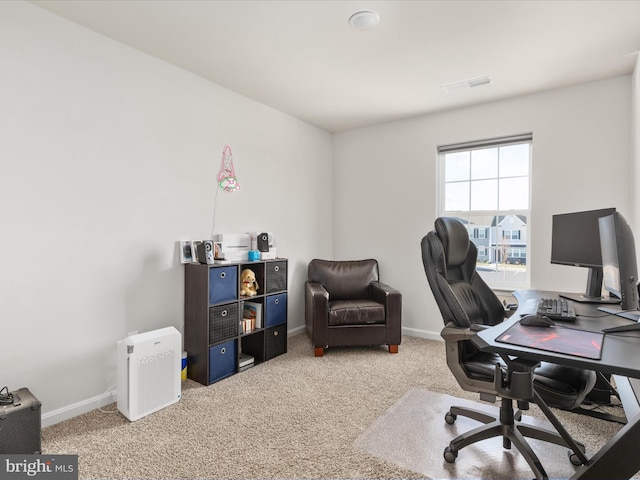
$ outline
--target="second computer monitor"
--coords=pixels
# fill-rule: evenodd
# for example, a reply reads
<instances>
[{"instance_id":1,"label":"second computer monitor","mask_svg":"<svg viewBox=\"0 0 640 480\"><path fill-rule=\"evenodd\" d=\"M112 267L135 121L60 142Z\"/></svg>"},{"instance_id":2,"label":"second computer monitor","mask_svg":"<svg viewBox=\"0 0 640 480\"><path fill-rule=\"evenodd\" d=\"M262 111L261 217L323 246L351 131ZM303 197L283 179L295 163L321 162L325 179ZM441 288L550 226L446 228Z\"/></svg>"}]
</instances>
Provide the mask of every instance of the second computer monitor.
<instances>
[{"instance_id":1,"label":"second computer monitor","mask_svg":"<svg viewBox=\"0 0 640 480\"><path fill-rule=\"evenodd\" d=\"M639 304L638 298L636 248L633 233L625 218L619 212L615 213L599 219L601 248L602 253L604 286L607 291L621 300L621 310L638 310Z\"/></svg>"},{"instance_id":2,"label":"second computer monitor","mask_svg":"<svg viewBox=\"0 0 640 480\"><path fill-rule=\"evenodd\" d=\"M574 294L563 294L563 296L579 302L608 303L619 303L618 298L602 297L602 259L599 226L599 218L613 214L617 210L613 208L601 209L552 215L552 230L551 263L585 268L589 269L586 288L584 293Z\"/></svg>"}]
</instances>

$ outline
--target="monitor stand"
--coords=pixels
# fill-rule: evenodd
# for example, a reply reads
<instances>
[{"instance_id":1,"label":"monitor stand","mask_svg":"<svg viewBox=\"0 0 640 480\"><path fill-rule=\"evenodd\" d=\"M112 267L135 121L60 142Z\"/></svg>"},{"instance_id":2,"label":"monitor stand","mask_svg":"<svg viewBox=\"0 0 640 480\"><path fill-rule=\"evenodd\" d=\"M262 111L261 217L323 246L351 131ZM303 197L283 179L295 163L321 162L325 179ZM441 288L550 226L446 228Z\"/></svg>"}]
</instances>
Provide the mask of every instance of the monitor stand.
<instances>
[{"instance_id":1,"label":"monitor stand","mask_svg":"<svg viewBox=\"0 0 640 480\"><path fill-rule=\"evenodd\" d=\"M633 331L640 331L640 310L627 310L623 311L604 307L598 307L598 310L609 314L614 315L634 321L636 323L615 327L607 328L602 330L603 332L608 333L622 332Z\"/></svg>"},{"instance_id":2,"label":"monitor stand","mask_svg":"<svg viewBox=\"0 0 640 480\"><path fill-rule=\"evenodd\" d=\"M606 297L600 296L594 297L583 294L577 293L559 293L560 297L566 298L576 302L583 303L609 304L619 304L620 300L614 297Z\"/></svg>"},{"instance_id":3,"label":"monitor stand","mask_svg":"<svg viewBox=\"0 0 640 480\"><path fill-rule=\"evenodd\" d=\"M603 272L601 267L589 267L586 286L585 293L560 293L559 296L581 303L612 304L620 304L620 299L611 296L605 297L601 296L603 281Z\"/></svg>"}]
</instances>

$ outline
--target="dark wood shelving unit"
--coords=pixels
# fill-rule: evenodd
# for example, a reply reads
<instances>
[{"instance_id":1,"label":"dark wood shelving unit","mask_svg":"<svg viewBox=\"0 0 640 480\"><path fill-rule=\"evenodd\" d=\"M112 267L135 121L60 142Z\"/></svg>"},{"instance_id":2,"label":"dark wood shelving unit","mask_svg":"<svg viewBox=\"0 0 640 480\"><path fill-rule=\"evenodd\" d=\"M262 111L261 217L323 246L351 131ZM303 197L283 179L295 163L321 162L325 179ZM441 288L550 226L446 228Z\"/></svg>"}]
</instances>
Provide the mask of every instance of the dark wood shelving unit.
<instances>
[{"instance_id":1,"label":"dark wood shelving unit","mask_svg":"<svg viewBox=\"0 0 640 480\"><path fill-rule=\"evenodd\" d=\"M213 264L185 264L185 308L184 313L185 349L188 355L188 377L204 385L208 385L239 372L239 361L241 353L254 357L254 365L264 362L287 352L287 259L280 259ZM260 304L261 308L261 324L249 332L243 329L244 301ZM255 273L258 285L257 296L239 296L241 273L243 269L250 269Z\"/></svg>"}]
</instances>

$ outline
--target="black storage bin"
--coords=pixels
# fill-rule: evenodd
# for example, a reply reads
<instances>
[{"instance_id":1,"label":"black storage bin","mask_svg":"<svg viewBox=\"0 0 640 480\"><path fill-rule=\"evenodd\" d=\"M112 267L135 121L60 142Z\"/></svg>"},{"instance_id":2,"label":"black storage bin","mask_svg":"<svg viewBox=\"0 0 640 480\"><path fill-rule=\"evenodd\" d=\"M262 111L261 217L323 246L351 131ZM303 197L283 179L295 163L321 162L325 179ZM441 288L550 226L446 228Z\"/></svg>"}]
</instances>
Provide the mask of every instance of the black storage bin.
<instances>
[{"instance_id":1,"label":"black storage bin","mask_svg":"<svg viewBox=\"0 0 640 480\"><path fill-rule=\"evenodd\" d=\"M280 355L286 353L286 325L283 324L276 327L270 328L265 331L265 361Z\"/></svg>"},{"instance_id":2,"label":"black storage bin","mask_svg":"<svg viewBox=\"0 0 640 480\"><path fill-rule=\"evenodd\" d=\"M0 393L0 454L41 454L41 404L26 387L7 394L6 390Z\"/></svg>"},{"instance_id":3,"label":"black storage bin","mask_svg":"<svg viewBox=\"0 0 640 480\"><path fill-rule=\"evenodd\" d=\"M238 314L239 310L237 303L232 303L209 308L209 343L212 344L236 337L238 334L239 322L239 318Z\"/></svg>"},{"instance_id":4,"label":"black storage bin","mask_svg":"<svg viewBox=\"0 0 640 480\"><path fill-rule=\"evenodd\" d=\"M266 262L265 267L265 275L266 281L265 292L269 293L287 290L287 260L281 261Z\"/></svg>"}]
</instances>

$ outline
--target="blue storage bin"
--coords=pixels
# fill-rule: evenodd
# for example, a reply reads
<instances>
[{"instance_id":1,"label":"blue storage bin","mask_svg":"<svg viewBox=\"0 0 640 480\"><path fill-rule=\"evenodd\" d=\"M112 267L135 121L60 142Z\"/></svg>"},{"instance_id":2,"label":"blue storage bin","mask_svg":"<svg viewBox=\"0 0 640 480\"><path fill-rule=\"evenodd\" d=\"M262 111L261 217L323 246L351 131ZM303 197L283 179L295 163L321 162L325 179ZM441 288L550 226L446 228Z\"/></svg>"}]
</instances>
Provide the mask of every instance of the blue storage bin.
<instances>
[{"instance_id":1,"label":"blue storage bin","mask_svg":"<svg viewBox=\"0 0 640 480\"><path fill-rule=\"evenodd\" d=\"M265 302L265 328L285 323L287 318L287 293L280 294L272 295L266 297Z\"/></svg>"},{"instance_id":2,"label":"blue storage bin","mask_svg":"<svg viewBox=\"0 0 640 480\"><path fill-rule=\"evenodd\" d=\"M209 304L213 304L238 299L238 267L234 265L235 266L213 267L209 268Z\"/></svg>"},{"instance_id":3,"label":"blue storage bin","mask_svg":"<svg viewBox=\"0 0 640 480\"><path fill-rule=\"evenodd\" d=\"M236 340L230 341L210 347L209 352L209 383L213 383L233 374L236 372L237 356Z\"/></svg>"}]
</instances>

